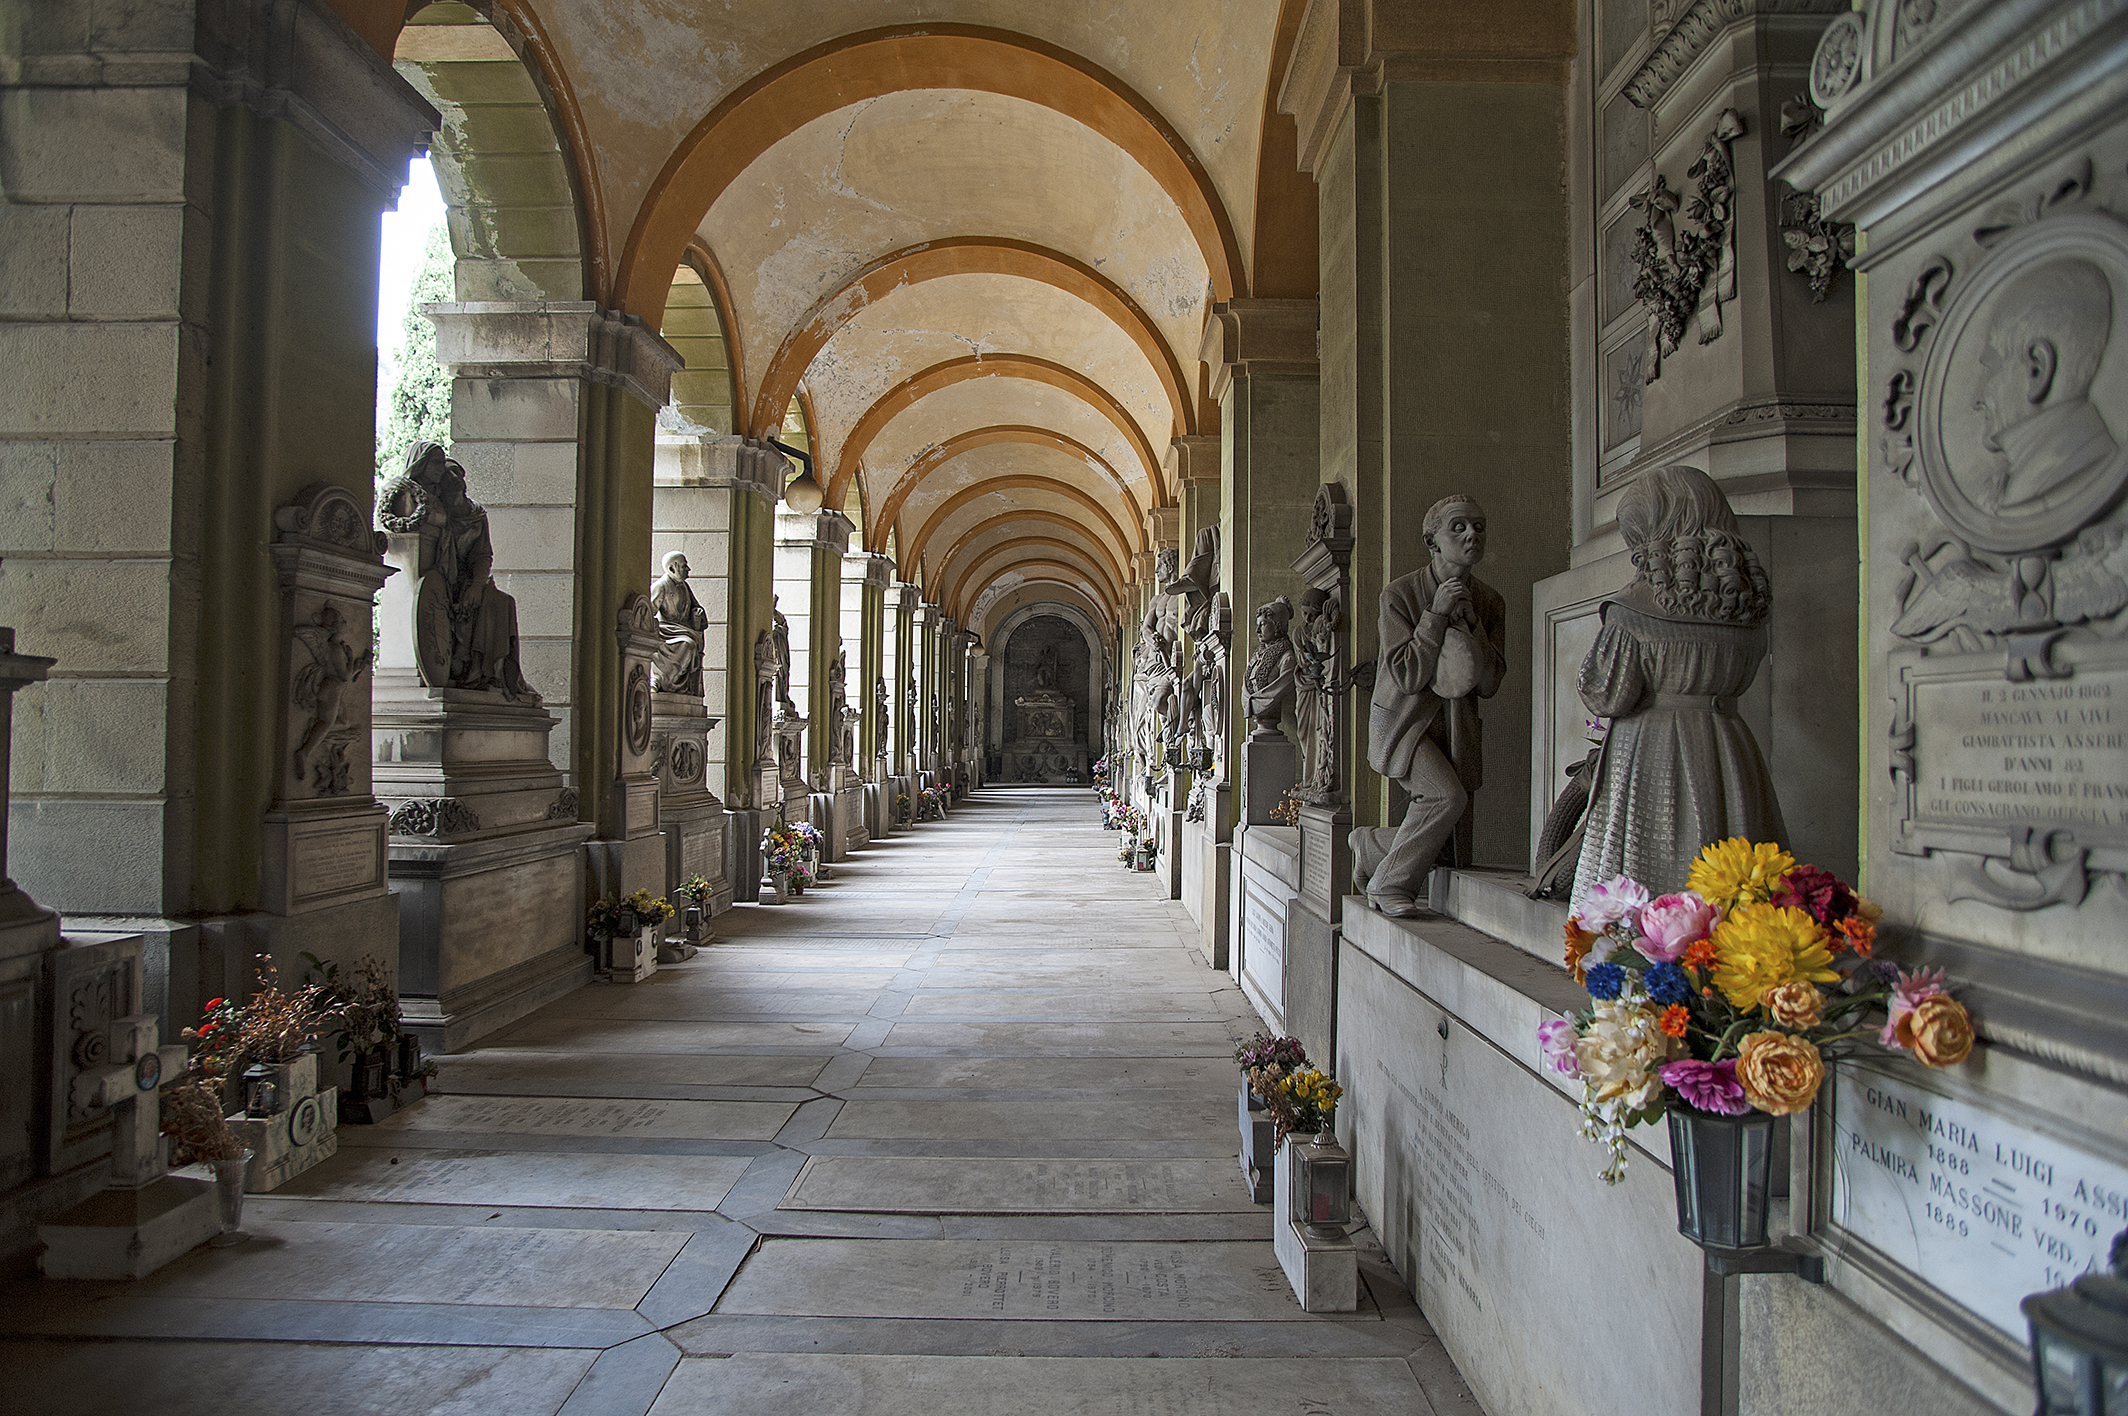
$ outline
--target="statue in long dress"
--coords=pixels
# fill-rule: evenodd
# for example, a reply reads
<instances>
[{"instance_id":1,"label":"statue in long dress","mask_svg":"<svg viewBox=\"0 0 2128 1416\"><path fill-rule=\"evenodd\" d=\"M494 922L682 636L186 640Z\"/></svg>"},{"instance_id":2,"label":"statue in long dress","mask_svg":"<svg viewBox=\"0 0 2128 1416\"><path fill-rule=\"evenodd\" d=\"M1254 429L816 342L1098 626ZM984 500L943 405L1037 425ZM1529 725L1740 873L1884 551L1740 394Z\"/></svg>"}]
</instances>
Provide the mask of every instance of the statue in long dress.
<instances>
[{"instance_id":1,"label":"statue in long dress","mask_svg":"<svg viewBox=\"0 0 2128 1416\"><path fill-rule=\"evenodd\" d=\"M492 574L495 556L485 509L468 496L463 468L434 443L418 440L409 449L404 473L387 484L380 495L380 521L389 531L419 536L415 606L416 669L426 687L497 691L510 701L536 705L542 701L522 675L515 600L496 586Z\"/></svg>"},{"instance_id":2,"label":"statue in long dress","mask_svg":"<svg viewBox=\"0 0 2128 1416\"><path fill-rule=\"evenodd\" d=\"M1035 684L1038 689L1047 690L1054 690L1058 687L1059 669L1058 655L1054 646L1046 646L1042 651L1034 671Z\"/></svg>"},{"instance_id":3,"label":"statue in long dress","mask_svg":"<svg viewBox=\"0 0 2128 1416\"><path fill-rule=\"evenodd\" d=\"M775 687L786 671L778 655L777 639L771 629L763 629L758 634L754 651L756 689L755 712L755 765L773 765L776 760L774 739Z\"/></svg>"},{"instance_id":4,"label":"statue in long dress","mask_svg":"<svg viewBox=\"0 0 2128 1416\"><path fill-rule=\"evenodd\" d=\"M1429 876L1482 780L1478 699L1493 696L1505 675L1506 613L1503 597L1472 574L1484 553L1487 521L1483 509L1469 496L1453 495L1436 502L1422 521L1429 564L1388 584L1380 597L1380 665L1370 712L1368 764L1381 775L1403 786L1411 802L1398 827L1357 827L1349 837L1354 855L1354 889L1385 915L1403 917L1420 914Z\"/></svg>"},{"instance_id":5,"label":"statue in long dress","mask_svg":"<svg viewBox=\"0 0 2128 1416\"><path fill-rule=\"evenodd\" d=\"M1716 482L1698 469L1673 465L1644 473L1625 491L1616 517L1636 572L1632 582L1601 605L1601 628L1580 670L1579 690L1589 712L1610 719L1588 810L1572 896L1575 909L1593 886L1625 873L1658 895L1683 889L1692 860L1707 843L1737 835L1761 842L1782 840L1785 831L1775 790L1750 727L1738 716L1735 699L1749 688L1768 647L1769 582Z\"/></svg>"},{"instance_id":6,"label":"statue in long dress","mask_svg":"<svg viewBox=\"0 0 2128 1416\"><path fill-rule=\"evenodd\" d=\"M1296 740L1300 751L1300 796L1313 805L1329 805L1337 795L1335 751L1335 699L1346 686L1336 682L1336 632L1340 628L1341 612L1337 595L1312 586L1302 592L1297 607L1298 633L1294 635Z\"/></svg>"},{"instance_id":7,"label":"statue in long dress","mask_svg":"<svg viewBox=\"0 0 2128 1416\"><path fill-rule=\"evenodd\" d=\"M698 696L703 692L702 673L703 636L710 620L687 583L690 567L684 554L675 550L664 557L664 576L652 586L650 597L661 643L652 660L652 687L660 692Z\"/></svg>"}]
</instances>

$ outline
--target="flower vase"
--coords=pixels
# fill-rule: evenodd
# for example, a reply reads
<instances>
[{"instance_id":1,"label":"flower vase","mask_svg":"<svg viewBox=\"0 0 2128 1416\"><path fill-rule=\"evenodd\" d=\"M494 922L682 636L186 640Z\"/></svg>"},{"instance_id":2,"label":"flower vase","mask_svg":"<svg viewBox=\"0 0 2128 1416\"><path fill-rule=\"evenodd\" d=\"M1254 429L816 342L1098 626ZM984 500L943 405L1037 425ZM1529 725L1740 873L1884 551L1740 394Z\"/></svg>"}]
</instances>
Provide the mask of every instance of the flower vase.
<instances>
[{"instance_id":1,"label":"flower vase","mask_svg":"<svg viewBox=\"0 0 2128 1416\"><path fill-rule=\"evenodd\" d=\"M1711 1114L1676 1105L1668 1111L1679 1232L1705 1249L1733 1250L1765 1247L1774 1142L1774 1116L1754 1110L1741 1116Z\"/></svg>"},{"instance_id":2,"label":"flower vase","mask_svg":"<svg viewBox=\"0 0 2128 1416\"><path fill-rule=\"evenodd\" d=\"M238 1156L213 1162L214 1181L220 1228L220 1232L208 1242L214 1247L228 1247L245 1241L249 1237L241 1229L247 1169L254 1155L253 1151L245 1148Z\"/></svg>"}]
</instances>

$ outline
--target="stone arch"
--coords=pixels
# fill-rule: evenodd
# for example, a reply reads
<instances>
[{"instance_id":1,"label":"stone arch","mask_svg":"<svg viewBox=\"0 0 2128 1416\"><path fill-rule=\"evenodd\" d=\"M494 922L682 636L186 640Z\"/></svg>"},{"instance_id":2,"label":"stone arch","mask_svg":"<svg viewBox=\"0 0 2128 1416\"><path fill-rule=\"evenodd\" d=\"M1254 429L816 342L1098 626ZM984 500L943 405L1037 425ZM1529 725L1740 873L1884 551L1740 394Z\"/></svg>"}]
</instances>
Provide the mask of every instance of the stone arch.
<instances>
[{"instance_id":1,"label":"stone arch","mask_svg":"<svg viewBox=\"0 0 2128 1416\"><path fill-rule=\"evenodd\" d=\"M1025 474L1016 474L1011 476L993 477L977 482L950 497L935 510L918 533L906 542L908 557L913 560L921 560L928 541L953 513L977 497L1015 488L1053 490L1105 517L1105 513L1091 497L1079 489L1056 479Z\"/></svg>"},{"instance_id":2,"label":"stone arch","mask_svg":"<svg viewBox=\"0 0 2128 1416\"><path fill-rule=\"evenodd\" d=\"M962 620L988 586L983 574L997 559L1026 553L1026 558L993 568L999 573L1024 572L1038 566L1049 566L1078 577L1120 612L1122 605L1120 591L1107 583L1107 578L1093 558L1080 548L1045 537L1019 537L988 548L974 556L956 588L960 593L953 599L940 601L957 621Z\"/></svg>"},{"instance_id":3,"label":"stone arch","mask_svg":"<svg viewBox=\"0 0 2128 1416\"><path fill-rule=\"evenodd\" d=\"M786 401L829 340L858 312L895 289L961 274L1005 274L1036 280L1088 303L1125 331L1160 376L1172 408L1176 435L1197 431L1197 410L1181 364L1148 315L1125 290L1089 265L1049 248L1009 238L969 237L923 243L890 253L866 265L838 289L815 304L785 338L771 362L754 405L753 426L757 427Z\"/></svg>"},{"instance_id":4,"label":"stone arch","mask_svg":"<svg viewBox=\"0 0 2128 1416\"><path fill-rule=\"evenodd\" d=\"M957 575L952 574L959 548L940 559L938 573L942 602L953 605L957 619L971 602L966 592L970 584L978 579L978 570L1000 555L1019 550L1032 550L1050 558L1083 561L1088 573L1109 596L1111 603L1122 603L1122 582L1111 567L1080 545L1051 536L1028 534L1013 537L968 553L966 568ZM998 522L987 523L994 529Z\"/></svg>"},{"instance_id":5,"label":"stone arch","mask_svg":"<svg viewBox=\"0 0 2128 1416\"><path fill-rule=\"evenodd\" d=\"M1097 759L1106 749L1103 713L1109 670L1106 637L1099 625L1078 606L1060 600L1042 599L1014 608L985 638L995 667L987 690L990 706L989 722L1005 724L1004 669L1014 633L1035 619L1058 618L1079 632L1086 645L1088 699L1084 729L1090 760Z\"/></svg>"},{"instance_id":6,"label":"stone arch","mask_svg":"<svg viewBox=\"0 0 2128 1416\"><path fill-rule=\"evenodd\" d=\"M1084 537L1102 552L1102 565L1109 571L1108 584L1117 590L1128 581L1123 566L1097 533L1089 530L1084 524L1057 512L1040 508L1018 508L1009 512L987 518L959 535L938 560L942 578L963 552L980 537L1003 526L1034 522L1062 527Z\"/></svg>"},{"instance_id":7,"label":"stone arch","mask_svg":"<svg viewBox=\"0 0 2128 1416\"><path fill-rule=\"evenodd\" d=\"M934 365L908 378L880 397L865 413L844 440L829 486L830 494L856 472L865 449L889 421L928 394L968 379L987 377L1020 378L1049 385L1079 397L1115 426L1141 458L1158 507L1174 504L1165 479L1161 460L1131 416L1111 395L1083 375L1051 361L1023 355L974 355Z\"/></svg>"},{"instance_id":8,"label":"stone arch","mask_svg":"<svg viewBox=\"0 0 2128 1416\"><path fill-rule=\"evenodd\" d=\"M1083 443L1045 429L1013 425L970 430L939 442L911 464L883 502L866 535L869 549L882 550L906 501L932 471L960 454L984 446L1015 442L1048 447L1090 460L1114 476L1114 469ZM1118 489L1127 516L1122 524L1095 508L1123 545L1145 549L1147 542L1143 524L1143 510L1125 488ZM1135 538L1123 529L1126 525L1136 530Z\"/></svg>"},{"instance_id":9,"label":"stone arch","mask_svg":"<svg viewBox=\"0 0 2128 1416\"><path fill-rule=\"evenodd\" d=\"M614 293L619 307L653 322L666 292L666 273L721 192L777 140L815 118L866 98L909 89L961 89L1015 97L1060 111L1119 146L1155 178L1180 208L1210 270L1216 299L1246 292L1246 276L1230 219L1201 160L1157 109L1109 72L1066 49L1014 32L982 26L942 24L877 29L828 41L774 65L726 97L682 140L650 187L623 252Z\"/></svg>"}]
</instances>

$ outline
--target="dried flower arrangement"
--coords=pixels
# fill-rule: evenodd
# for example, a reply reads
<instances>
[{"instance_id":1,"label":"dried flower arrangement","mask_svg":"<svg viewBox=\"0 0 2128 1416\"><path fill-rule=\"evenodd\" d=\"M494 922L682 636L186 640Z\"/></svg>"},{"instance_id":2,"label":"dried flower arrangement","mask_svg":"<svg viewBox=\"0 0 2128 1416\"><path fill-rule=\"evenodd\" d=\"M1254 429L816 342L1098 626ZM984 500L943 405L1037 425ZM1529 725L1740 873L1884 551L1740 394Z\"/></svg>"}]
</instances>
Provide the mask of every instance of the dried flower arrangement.
<instances>
[{"instance_id":1,"label":"dried flower arrangement","mask_svg":"<svg viewBox=\"0 0 2128 1416\"><path fill-rule=\"evenodd\" d=\"M349 977L343 981L339 965L306 952L302 956L308 965L310 982L326 991L337 1023L338 1059L344 1061L391 1046L400 1034L399 997L386 965L379 957L369 954L357 960Z\"/></svg>"},{"instance_id":2,"label":"dried flower arrangement","mask_svg":"<svg viewBox=\"0 0 2128 1416\"><path fill-rule=\"evenodd\" d=\"M194 1070L223 1086L253 1063L279 1065L296 1061L331 1025L341 1020L342 1010L326 987L311 983L290 993L281 989L276 966L264 952L256 957L255 989L249 999L241 1003L219 997L207 1003L200 1027L184 1029L180 1038L192 1046Z\"/></svg>"},{"instance_id":3,"label":"dried flower arrangement","mask_svg":"<svg viewBox=\"0 0 2128 1416\"><path fill-rule=\"evenodd\" d=\"M240 1162L245 1152L224 1117L219 1091L204 1076L194 1073L163 1088L160 1095L160 1131L173 1141L172 1162L179 1165L198 1163L213 1165Z\"/></svg>"}]
</instances>

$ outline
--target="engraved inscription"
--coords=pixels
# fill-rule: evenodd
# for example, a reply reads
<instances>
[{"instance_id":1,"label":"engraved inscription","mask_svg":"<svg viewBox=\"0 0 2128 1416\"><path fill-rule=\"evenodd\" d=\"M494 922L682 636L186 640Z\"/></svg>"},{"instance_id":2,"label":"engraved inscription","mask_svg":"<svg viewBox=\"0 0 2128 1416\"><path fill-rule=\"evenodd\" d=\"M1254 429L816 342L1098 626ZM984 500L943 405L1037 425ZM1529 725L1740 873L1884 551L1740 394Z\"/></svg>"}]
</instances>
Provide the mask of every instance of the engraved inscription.
<instances>
[{"instance_id":1,"label":"engraved inscription","mask_svg":"<svg viewBox=\"0 0 2128 1416\"><path fill-rule=\"evenodd\" d=\"M2073 828L2083 841L2128 840L2128 673L2101 670L2065 680L2018 684L1995 678L1917 679L1912 687L1916 732L1914 820L1948 825L1990 826L2023 824Z\"/></svg>"},{"instance_id":2,"label":"engraved inscription","mask_svg":"<svg viewBox=\"0 0 2128 1416\"><path fill-rule=\"evenodd\" d=\"M1841 1066L1836 1083L1833 1221L2021 1343L2028 1332L2017 1302L2024 1294L2064 1286L2078 1275L2101 1270L2113 1236L2128 1225L2128 1167L2093 1155L1972 1104L1953 1099L1872 1068Z\"/></svg>"},{"instance_id":3,"label":"engraved inscription","mask_svg":"<svg viewBox=\"0 0 2128 1416\"><path fill-rule=\"evenodd\" d=\"M358 831L299 836L292 845L292 871L299 899L334 894L379 882L378 834L371 828Z\"/></svg>"}]
</instances>

